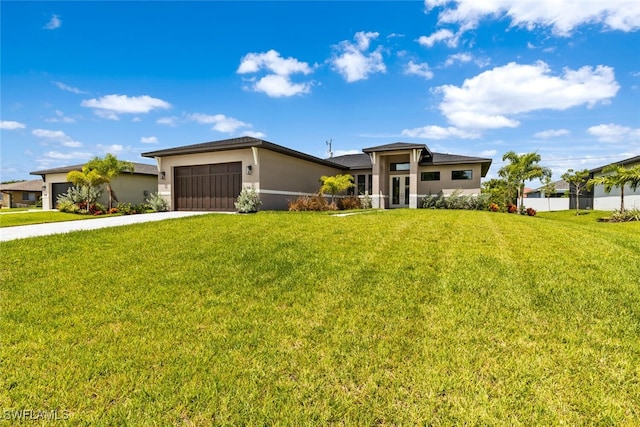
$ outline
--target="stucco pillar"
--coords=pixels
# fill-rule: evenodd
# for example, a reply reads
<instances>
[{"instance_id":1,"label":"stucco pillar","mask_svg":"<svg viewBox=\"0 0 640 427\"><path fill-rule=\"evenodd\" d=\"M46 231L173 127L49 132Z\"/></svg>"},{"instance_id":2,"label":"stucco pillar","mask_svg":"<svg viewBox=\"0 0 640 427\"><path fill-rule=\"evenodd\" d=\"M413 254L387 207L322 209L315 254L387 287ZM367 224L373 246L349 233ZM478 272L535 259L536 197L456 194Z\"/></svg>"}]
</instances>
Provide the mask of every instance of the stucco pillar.
<instances>
[{"instance_id":1,"label":"stucco pillar","mask_svg":"<svg viewBox=\"0 0 640 427\"><path fill-rule=\"evenodd\" d=\"M380 173L381 175L380 161L380 157L374 152L369 154L371 159L372 167L372 183L371 196L372 208L384 208L384 203L381 203L381 191L380 184L381 180Z\"/></svg>"},{"instance_id":2,"label":"stucco pillar","mask_svg":"<svg viewBox=\"0 0 640 427\"><path fill-rule=\"evenodd\" d=\"M410 158L410 185L409 207L414 209L418 208L418 179L419 181L418 167L421 151L420 149L413 149Z\"/></svg>"}]
</instances>

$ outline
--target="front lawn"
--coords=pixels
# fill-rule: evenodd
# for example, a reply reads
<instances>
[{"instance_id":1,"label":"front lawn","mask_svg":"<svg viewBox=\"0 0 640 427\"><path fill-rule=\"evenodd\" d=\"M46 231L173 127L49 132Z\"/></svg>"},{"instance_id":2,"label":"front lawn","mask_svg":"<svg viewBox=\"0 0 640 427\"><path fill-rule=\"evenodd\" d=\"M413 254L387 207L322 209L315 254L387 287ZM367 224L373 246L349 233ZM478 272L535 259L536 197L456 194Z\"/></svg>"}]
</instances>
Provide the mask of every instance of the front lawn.
<instances>
[{"instance_id":1,"label":"front lawn","mask_svg":"<svg viewBox=\"0 0 640 427\"><path fill-rule=\"evenodd\" d=\"M577 217L553 213L530 217L477 211L395 210L339 217L313 213L262 212L254 215L210 215L0 243L3 260L0 294L0 408L60 411L73 424L124 425L467 425L640 425L640 223L598 224L595 213Z\"/></svg>"},{"instance_id":2,"label":"front lawn","mask_svg":"<svg viewBox=\"0 0 640 427\"><path fill-rule=\"evenodd\" d=\"M6 227L48 223L70 221L91 219L105 217L105 215L99 216L77 214L52 211L43 211L39 212L30 212L8 213L0 214L0 227Z\"/></svg>"}]
</instances>

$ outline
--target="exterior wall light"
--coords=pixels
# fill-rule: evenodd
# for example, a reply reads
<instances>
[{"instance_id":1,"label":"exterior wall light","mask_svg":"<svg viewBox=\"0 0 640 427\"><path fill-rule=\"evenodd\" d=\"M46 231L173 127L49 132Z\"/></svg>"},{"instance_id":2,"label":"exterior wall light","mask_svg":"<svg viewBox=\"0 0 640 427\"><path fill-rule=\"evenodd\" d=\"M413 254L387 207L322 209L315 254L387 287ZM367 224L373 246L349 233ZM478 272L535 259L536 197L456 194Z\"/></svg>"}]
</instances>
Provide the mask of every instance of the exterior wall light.
<instances>
[{"instance_id":1,"label":"exterior wall light","mask_svg":"<svg viewBox=\"0 0 640 427\"><path fill-rule=\"evenodd\" d=\"M247 175L251 175L252 173L252 165L247 165L246 168L246 173Z\"/></svg>"},{"instance_id":2,"label":"exterior wall light","mask_svg":"<svg viewBox=\"0 0 640 427\"><path fill-rule=\"evenodd\" d=\"M166 175L165 171L161 171L160 174L160 179L163 180L165 179Z\"/></svg>"}]
</instances>

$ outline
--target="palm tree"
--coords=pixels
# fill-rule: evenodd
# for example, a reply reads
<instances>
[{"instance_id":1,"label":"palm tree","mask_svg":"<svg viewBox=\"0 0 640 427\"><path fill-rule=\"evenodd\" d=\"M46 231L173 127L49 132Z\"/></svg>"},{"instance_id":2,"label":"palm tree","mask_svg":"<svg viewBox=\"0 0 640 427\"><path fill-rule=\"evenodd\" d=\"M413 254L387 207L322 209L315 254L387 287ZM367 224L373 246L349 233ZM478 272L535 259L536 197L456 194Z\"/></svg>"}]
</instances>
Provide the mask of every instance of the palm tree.
<instances>
[{"instance_id":1,"label":"palm tree","mask_svg":"<svg viewBox=\"0 0 640 427\"><path fill-rule=\"evenodd\" d=\"M86 167L94 171L103 178L105 184L106 184L109 197L108 208L112 209L113 200L118 201L118 200L111 186L111 180L122 173L127 172L133 173L134 169L134 166L132 162L118 160L113 154L109 153L103 158L95 157L87 163Z\"/></svg>"},{"instance_id":2,"label":"palm tree","mask_svg":"<svg viewBox=\"0 0 640 427\"><path fill-rule=\"evenodd\" d=\"M524 202L524 188L525 182L538 178L542 178L546 176L551 176L551 170L547 168L543 167L538 164L541 160L541 156L535 152L523 154L519 155L513 151L509 151L503 155L503 161L509 161L509 163L502 167L498 172L499 176L505 178L511 187L516 188L519 201L519 207L522 209Z\"/></svg>"},{"instance_id":3,"label":"palm tree","mask_svg":"<svg viewBox=\"0 0 640 427\"><path fill-rule=\"evenodd\" d=\"M83 189L83 192L86 191L85 200L87 214L90 210L90 206L95 200L92 199L95 193L91 191L93 188L98 186L105 182L103 177L95 171L89 169L86 164L82 169L82 171L75 170L68 173L66 179L74 185Z\"/></svg>"},{"instance_id":4,"label":"palm tree","mask_svg":"<svg viewBox=\"0 0 640 427\"><path fill-rule=\"evenodd\" d=\"M640 165L628 169L618 164L612 164L602 168L602 173L609 174L592 178L587 182L587 186L591 188L596 185L603 185L604 192L608 194L615 188L619 186L621 199L620 212L624 212L625 208L624 203L624 189L627 184L634 192L640 185Z\"/></svg>"}]
</instances>

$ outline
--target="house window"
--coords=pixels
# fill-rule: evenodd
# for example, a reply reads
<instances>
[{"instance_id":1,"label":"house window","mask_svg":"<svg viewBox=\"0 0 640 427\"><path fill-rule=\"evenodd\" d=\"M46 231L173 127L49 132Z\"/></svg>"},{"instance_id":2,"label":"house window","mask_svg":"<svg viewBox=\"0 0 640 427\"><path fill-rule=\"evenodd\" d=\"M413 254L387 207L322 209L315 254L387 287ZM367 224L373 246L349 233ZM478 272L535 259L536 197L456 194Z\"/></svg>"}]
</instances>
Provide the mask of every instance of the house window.
<instances>
[{"instance_id":1,"label":"house window","mask_svg":"<svg viewBox=\"0 0 640 427\"><path fill-rule=\"evenodd\" d=\"M454 170L453 172L452 170L452 180L469 180L473 179L473 175L472 170L457 170L459 171Z\"/></svg>"},{"instance_id":2,"label":"house window","mask_svg":"<svg viewBox=\"0 0 640 427\"><path fill-rule=\"evenodd\" d=\"M29 193L23 192L22 195L22 201L35 201L36 199L36 194L34 193Z\"/></svg>"},{"instance_id":3,"label":"house window","mask_svg":"<svg viewBox=\"0 0 640 427\"><path fill-rule=\"evenodd\" d=\"M366 179L366 175L358 175L357 178L357 183L358 195L362 195L364 194L366 190L365 185Z\"/></svg>"},{"instance_id":4,"label":"house window","mask_svg":"<svg viewBox=\"0 0 640 427\"><path fill-rule=\"evenodd\" d=\"M368 175L368 194L372 194L372 174Z\"/></svg>"},{"instance_id":5,"label":"house window","mask_svg":"<svg viewBox=\"0 0 640 427\"><path fill-rule=\"evenodd\" d=\"M390 166L390 170L393 171L409 171L410 169L410 163L408 162L404 162L402 163L391 163Z\"/></svg>"},{"instance_id":6,"label":"house window","mask_svg":"<svg viewBox=\"0 0 640 427\"><path fill-rule=\"evenodd\" d=\"M439 181L440 179L440 174L439 170L434 172L421 172L421 181Z\"/></svg>"}]
</instances>

